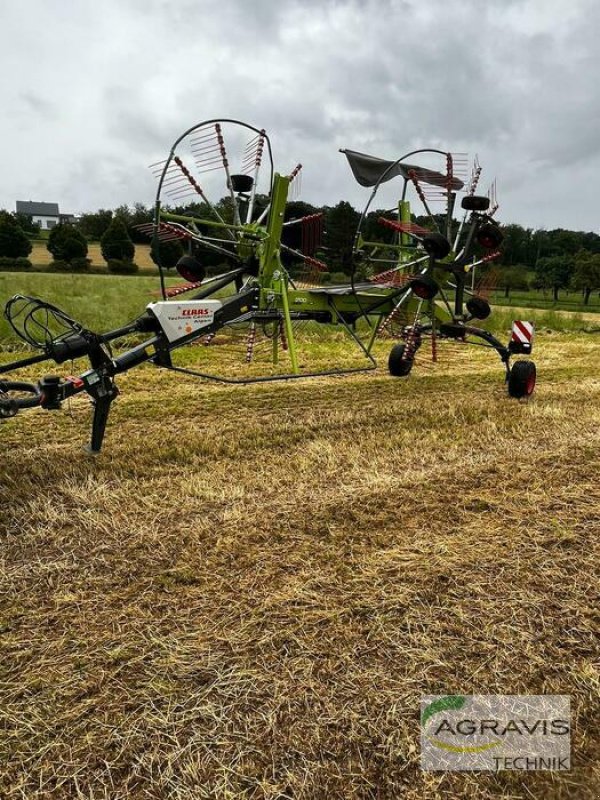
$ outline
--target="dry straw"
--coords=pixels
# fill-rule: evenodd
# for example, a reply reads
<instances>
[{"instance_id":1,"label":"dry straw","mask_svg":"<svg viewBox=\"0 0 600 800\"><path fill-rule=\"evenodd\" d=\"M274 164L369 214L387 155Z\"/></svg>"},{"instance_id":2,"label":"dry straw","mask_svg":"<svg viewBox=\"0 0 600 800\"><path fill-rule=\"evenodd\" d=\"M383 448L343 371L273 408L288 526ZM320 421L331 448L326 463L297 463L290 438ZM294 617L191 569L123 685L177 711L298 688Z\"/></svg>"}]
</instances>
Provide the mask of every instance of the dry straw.
<instances>
[{"instance_id":1,"label":"dry straw","mask_svg":"<svg viewBox=\"0 0 600 800\"><path fill-rule=\"evenodd\" d=\"M0 610L0 795L5 798L83 798L196 800L200 798L596 798L600 791L600 738L597 727L600 669L598 644L600 353L597 336L542 336L538 344L539 389L529 404L507 400L496 362L480 355L465 363L460 358L403 382L378 374L238 389L202 384L145 368L123 377L103 455L91 461L74 446L86 436L89 411L85 401L73 403L72 415L25 414L2 427ZM572 696L574 769L570 773L428 774L419 770L419 700L424 693L558 693Z\"/></svg>"}]
</instances>

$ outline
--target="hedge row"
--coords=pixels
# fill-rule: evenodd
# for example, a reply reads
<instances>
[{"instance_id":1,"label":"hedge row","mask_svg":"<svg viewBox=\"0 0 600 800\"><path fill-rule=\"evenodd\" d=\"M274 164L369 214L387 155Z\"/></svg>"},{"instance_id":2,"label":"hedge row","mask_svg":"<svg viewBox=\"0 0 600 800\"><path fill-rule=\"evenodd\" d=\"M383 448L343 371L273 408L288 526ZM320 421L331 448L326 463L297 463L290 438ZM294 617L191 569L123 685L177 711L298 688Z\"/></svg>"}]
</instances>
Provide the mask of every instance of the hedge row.
<instances>
[{"instance_id":1,"label":"hedge row","mask_svg":"<svg viewBox=\"0 0 600 800\"><path fill-rule=\"evenodd\" d=\"M12 258L3 255L0 259L0 271L21 271L30 269L32 266L30 259L23 257Z\"/></svg>"},{"instance_id":2,"label":"hedge row","mask_svg":"<svg viewBox=\"0 0 600 800\"><path fill-rule=\"evenodd\" d=\"M100 273L105 271L97 268L91 269L91 260L87 258L73 258L70 262L63 259L56 259L49 264L47 268L41 271L48 272L71 273L82 273L91 271L95 273ZM0 271L25 271L32 268L32 263L29 258L21 257L15 258L5 257L0 257ZM132 261L124 260L112 259L107 262L108 272L115 274L127 275L136 274L139 270L139 266Z\"/></svg>"}]
</instances>

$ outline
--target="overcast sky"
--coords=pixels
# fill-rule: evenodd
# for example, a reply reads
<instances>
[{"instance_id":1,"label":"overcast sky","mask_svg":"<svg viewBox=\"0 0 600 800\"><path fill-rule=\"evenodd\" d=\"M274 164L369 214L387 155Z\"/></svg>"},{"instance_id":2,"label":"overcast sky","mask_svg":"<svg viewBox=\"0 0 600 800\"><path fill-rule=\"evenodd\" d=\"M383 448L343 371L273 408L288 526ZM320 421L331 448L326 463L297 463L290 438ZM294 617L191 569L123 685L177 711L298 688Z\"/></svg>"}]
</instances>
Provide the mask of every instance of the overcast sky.
<instances>
[{"instance_id":1,"label":"overcast sky","mask_svg":"<svg viewBox=\"0 0 600 800\"><path fill-rule=\"evenodd\" d=\"M369 192L356 184L338 148L345 147L392 159L416 147L430 146L480 156L483 186L497 177L501 221L540 227L599 231L600 124L600 3L589 0L265 0L35 0L20 3L2 0L0 10L2 97L0 206L14 211L16 199L59 202L61 211L75 213L153 200L154 182L147 165L165 156L175 138L192 124L214 117L235 117L267 130L272 140L276 168L285 173L299 160L304 164L301 199L321 205L348 199L360 210Z\"/></svg>"}]
</instances>

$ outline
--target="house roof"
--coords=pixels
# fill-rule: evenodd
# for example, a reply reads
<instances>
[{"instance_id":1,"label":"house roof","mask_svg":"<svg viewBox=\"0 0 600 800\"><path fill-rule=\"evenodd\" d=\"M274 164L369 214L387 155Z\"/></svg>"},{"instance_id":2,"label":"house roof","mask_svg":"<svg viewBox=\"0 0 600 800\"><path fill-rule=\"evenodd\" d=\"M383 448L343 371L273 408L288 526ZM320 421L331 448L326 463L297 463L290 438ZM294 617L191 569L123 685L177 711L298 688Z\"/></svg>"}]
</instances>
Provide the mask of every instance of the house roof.
<instances>
[{"instance_id":1,"label":"house roof","mask_svg":"<svg viewBox=\"0 0 600 800\"><path fill-rule=\"evenodd\" d=\"M27 215L33 215L57 217L59 216L59 207L58 203L35 202L29 201L16 201L16 212Z\"/></svg>"}]
</instances>

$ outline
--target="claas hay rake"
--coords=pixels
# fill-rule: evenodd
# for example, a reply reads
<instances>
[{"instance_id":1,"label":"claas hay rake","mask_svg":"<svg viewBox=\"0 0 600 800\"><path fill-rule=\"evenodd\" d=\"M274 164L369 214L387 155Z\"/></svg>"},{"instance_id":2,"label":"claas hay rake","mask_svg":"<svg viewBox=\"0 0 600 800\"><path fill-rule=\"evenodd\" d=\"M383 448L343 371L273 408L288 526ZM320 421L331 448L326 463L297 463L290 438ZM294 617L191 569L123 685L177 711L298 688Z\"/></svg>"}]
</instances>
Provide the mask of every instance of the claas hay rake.
<instances>
[{"instance_id":1,"label":"claas hay rake","mask_svg":"<svg viewBox=\"0 0 600 800\"><path fill-rule=\"evenodd\" d=\"M476 194L481 169L476 163L468 177L466 159L434 149L415 150L391 162L349 150L344 151L357 182L372 189L356 232L347 282L336 284L323 282L330 271L319 248L323 222L319 213L288 219L289 200L301 176L301 164L286 173L275 172L270 141L265 131L236 120L208 120L192 127L176 140L165 160L151 166L158 182L153 221L145 226L160 276L160 298L150 303L136 320L103 334L88 329L59 308L36 297L16 295L6 303L5 316L14 332L36 353L0 367L0 375L50 360L59 365L86 357L90 366L76 376L47 375L36 383L0 379L0 417L8 418L25 408L59 409L66 399L87 392L94 406L90 453L101 449L110 408L118 393L115 378L143 362L203 378L240 383L336 374L377 368L373 347L378 336L394 338L388 361L389 372L396 377L408 376L423 342L429 341L435 359L436 343L446 339L493 349L502 361L509 395L522 399L533 392L536 375L533 361L520 359L511 365L512 356L531 352L532 327L527 322L517 322L507 346L473 322L489 316L488 300L472 291L472 270L496 257L503 234L495 220L495 196ZM263 374L220 376L175 360L175 354L190 343L209 346L223 330L243 341L243 361L252 362L258 344L267 342L270 365ZM298 357L298 340L303 324L342 330L365 363L308 370ZM393 178L400 187L393 210L377 213L376 232L372 226L374 198ZM174 243L183 250L175 267L186 283L168 288L163 260L165 249ZM110 343L135 335L135 345L115 354ZM216 177L228 193L218 201ZM415 205L422 214L415 218Z\"/></svg>"}]
</instances>

